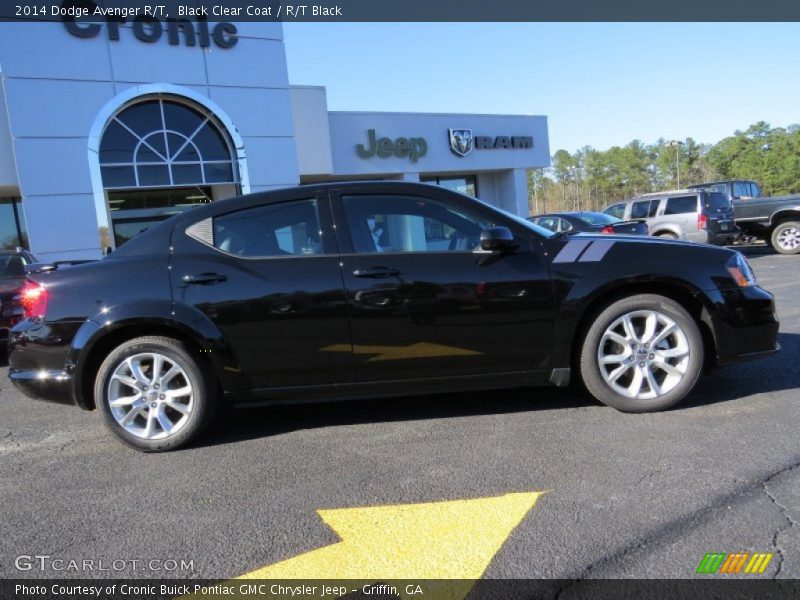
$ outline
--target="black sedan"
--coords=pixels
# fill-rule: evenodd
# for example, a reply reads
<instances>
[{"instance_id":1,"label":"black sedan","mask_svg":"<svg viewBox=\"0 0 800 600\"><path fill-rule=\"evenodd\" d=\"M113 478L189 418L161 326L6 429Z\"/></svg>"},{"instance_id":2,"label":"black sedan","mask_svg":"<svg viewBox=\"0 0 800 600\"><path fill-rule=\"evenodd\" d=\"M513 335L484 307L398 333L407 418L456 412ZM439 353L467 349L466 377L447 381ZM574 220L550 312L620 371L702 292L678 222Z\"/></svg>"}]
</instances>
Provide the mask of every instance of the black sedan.
<instances>
[{"instance_id":1,"label":"black sedan","mask_svg":"<svg viewBox=\"0 0 800 600\"><path fill-rule=\"evenodd\" d=\"M24 317L20 299L20 293L25 282L26 266L36 262L32 254L22 248L14 250L0 250L0 356L5 354L6 344L10 328Z\"/></svg>"},{"instance_id":2,"label":"black sedan","mask_svg":"<svg viewBox=\"0 0 800 600\"><path fill-rule=\"evenodd\" d=\"M632 236L585 235L566 238L458 193L432 186L399 182L352 182L292 188L219 201L171 218L139 235L99 262L32 274L25 288L25 319L13 328L9 357L11 381L28 396L97 410L111 431L122 441L144 451L164 451L187 444L212 422L222 405L289 403L543 385L566 386L574 376L599 400L622 411L651 412L675 405L691 391L704 368L765 356L777 350L778 323L772 295L758 286L743 255L728 249Z\"/></svg>"},{"instance_id":3,"label":"black sedan","mask_svg":"<svg viewBox=\"0 0 800 600\"><path fill-rule=\"evenodd\" d=\"M578 211L574 212L556 213L529 217L529 220L540 226L556 233L572 234L579 233L590 233L636 235L648 236L649 232L648 226L644 221L634 220L625 221L604 213L585 211Z\"/></svg>"}]
</instances>

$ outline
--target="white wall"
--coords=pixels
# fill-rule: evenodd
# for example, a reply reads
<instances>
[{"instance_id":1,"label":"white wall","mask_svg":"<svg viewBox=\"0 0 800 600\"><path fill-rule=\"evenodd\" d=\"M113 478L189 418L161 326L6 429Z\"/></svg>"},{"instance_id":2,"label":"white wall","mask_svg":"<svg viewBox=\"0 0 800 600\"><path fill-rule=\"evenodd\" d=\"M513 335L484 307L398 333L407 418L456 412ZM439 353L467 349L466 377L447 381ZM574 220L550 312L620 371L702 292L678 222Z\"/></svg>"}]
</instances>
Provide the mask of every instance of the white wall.
<instances>
[{"instance_id":1,"label":"white wall","mask_svg":"<svg viewBox=\"0 0 800 600\"><path fill-rule=\"evenodd\" d=\"M98 114L122 93L144 84L172 84L210 99L229 117L241 137L247 161L250 191L295 185L299 180L286 62L281 23L236 23L240 38L233 48L169 45L165 35L153 44L136 40L129 25L120 26L120 40L109 40L104 30L95 38L79 38L69 34L61 22L0 23L0 61L4 81L10 131L2 131L4 119L0 113L0 186L6 182L5 145L10 137L18 167L20 188L33 252L44 260L100 257L94 181L89 170L88 136Z\"/></svg>"},{"instance_id":2,"label":"white wall","mask_svg":"<svg viewBox=\"0 0 800 600\"><path fill-rule=\"evenodd\" d=\"M292 119L297 151L298 167L300 175L328 175L333 173L333 167L327 105L326 88L319 86L290 86L290 93L292 112Z\"/></svg>"}]
</instances>

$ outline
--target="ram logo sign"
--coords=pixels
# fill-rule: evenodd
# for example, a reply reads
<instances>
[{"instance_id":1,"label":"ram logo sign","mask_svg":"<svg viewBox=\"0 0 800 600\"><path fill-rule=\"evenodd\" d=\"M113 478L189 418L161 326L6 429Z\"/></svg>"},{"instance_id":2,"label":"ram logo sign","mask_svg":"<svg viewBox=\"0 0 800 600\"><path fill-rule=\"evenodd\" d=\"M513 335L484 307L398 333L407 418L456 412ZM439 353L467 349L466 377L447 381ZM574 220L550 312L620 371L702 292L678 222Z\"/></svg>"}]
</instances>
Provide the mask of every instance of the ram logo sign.
<instances>
[{"instance_id":1,"label":"ram logo sign","mask_svg":"<svg viewBox=\"0 0 800 600\"><path fill-rule=\"evenodd\" d=\"M534 141L532 136L506 136L502 135L498 136L473 136L472 129L448 129L448 136L450 148L453 153L460 157L466 157L473 149L480 150L506 149L513 150L521 150L532 149L534 145Z\"/></svg>"}]
</instances>

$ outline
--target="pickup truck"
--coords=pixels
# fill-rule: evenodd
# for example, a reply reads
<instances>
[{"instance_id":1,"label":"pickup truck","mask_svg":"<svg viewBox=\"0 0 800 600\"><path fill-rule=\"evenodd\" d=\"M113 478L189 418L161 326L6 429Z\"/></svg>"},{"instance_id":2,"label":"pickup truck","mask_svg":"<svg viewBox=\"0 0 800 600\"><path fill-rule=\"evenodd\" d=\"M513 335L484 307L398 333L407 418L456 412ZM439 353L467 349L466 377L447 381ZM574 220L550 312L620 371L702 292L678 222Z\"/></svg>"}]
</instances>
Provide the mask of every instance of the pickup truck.
<instances>
[{"instance_id":1,"label":"pickup truck","mask_svg":"<svg viewBox=\"0 0 800 600\"><path fill-rule=\"evenodd\" d=\"M744 236L765 240L780 254L800 254L800 195L762 197L760 186L753 180L726 180L700 184L688 187L695 188L704 188L725 194L733 206L735 222Z\"/></svg>"}]
</instances>

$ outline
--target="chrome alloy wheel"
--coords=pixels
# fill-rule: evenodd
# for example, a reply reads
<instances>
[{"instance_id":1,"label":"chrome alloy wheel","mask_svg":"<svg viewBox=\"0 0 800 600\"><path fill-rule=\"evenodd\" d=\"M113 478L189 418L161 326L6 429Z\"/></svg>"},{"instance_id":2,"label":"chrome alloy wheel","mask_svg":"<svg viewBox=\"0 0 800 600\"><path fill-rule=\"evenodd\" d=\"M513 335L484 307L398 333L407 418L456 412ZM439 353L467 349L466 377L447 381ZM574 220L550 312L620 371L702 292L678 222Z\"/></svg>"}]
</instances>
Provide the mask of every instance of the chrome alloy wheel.
<instances>
[{"instance_id":1,"label":"chrome alloy wheel","mask_svg":"<svg viewBox=\"0 0 800 600\"><path fill-rule=\"evenodd\" d=\"M652 399L661 397L676 387L685 376L691 359L687 335L676 322L664 314L654 310L639 310L622 315L610 324L602 335L597 352L597 360L602 377L613 390L626 397L637 399Z\"/></svg>"},{"instance_id":2,"label":"chrome alloy wheel","mask_svg":"<svg viewBox=\"0 0 800 600\"><path fill-rule=\"evenodd\" d=\"M175 361L159 353L147 352L128 357L117 366L110 378L107 389L107 401L114 419L127 432L141 439L154 440L170 437L186 425L194 405L194 394L191 383L184 369Z\"/></svg>"},{"instance_id":3,"label":"chrome alloy wheel","mask_svg":"<svg viewBox=\"0 0 800 600\"><path fill-rule=\"evenodd\" d=\"M785 250L795 250L800 247L800 229L793 227L788 227L781 230L777 237L776 242L778 246Z\"/></svg>"}]
</instances>

